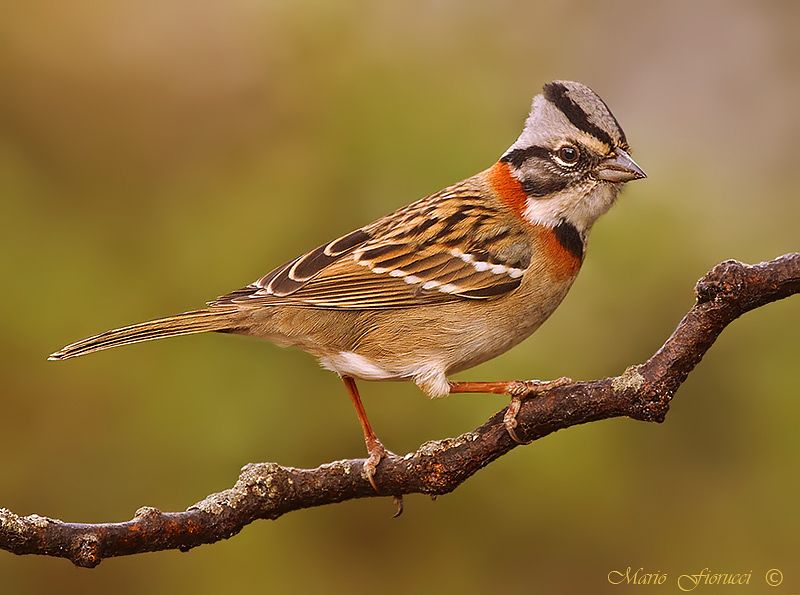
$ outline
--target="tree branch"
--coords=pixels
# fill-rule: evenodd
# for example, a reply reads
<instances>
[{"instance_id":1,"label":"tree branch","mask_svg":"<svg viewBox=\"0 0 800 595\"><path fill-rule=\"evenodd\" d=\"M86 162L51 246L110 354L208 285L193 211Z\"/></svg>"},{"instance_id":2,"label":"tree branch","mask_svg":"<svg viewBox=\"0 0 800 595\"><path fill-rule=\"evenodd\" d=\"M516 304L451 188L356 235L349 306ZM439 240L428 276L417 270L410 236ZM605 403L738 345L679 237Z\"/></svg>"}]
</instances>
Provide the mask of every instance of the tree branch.
<instances>
[{"instance_id":1,"label":"tree branch","mask_svg":"<svg viewBox=\"0 0 800 595\"><path fill-rule=\"evenodd\" d=\"M255 519L276 519L287 512L358 498L377 496L361 473L365 459L334 461L314 469L301 469L266 463L246 465L233 488L206 497L183 512L163 512L147 506L138 510L132 520L118 523L89 524L69 523L36 515L20 516L0 507L0 547L16 554L35 554L68 558L77 566L94 567L104 558L171 549L187 549L231 537ZM728 324L741 315L766 304L800 292L800 253L790 253L768 262L750 266L731 260L718 264L695 285L696 302L661 348L643 364L631 366L619 376L561 386L524 402L517 417L519 437L533 441L560 429L597 420L623 416L645 421L663 422L674 393ZM473 431L458 437L424 443L416 452L384 459L377 470L376 481L386 495L420 493L432 495L448 494L473 474L517 446L503 426L504 409Z\"/></svg>"}]
</instances>

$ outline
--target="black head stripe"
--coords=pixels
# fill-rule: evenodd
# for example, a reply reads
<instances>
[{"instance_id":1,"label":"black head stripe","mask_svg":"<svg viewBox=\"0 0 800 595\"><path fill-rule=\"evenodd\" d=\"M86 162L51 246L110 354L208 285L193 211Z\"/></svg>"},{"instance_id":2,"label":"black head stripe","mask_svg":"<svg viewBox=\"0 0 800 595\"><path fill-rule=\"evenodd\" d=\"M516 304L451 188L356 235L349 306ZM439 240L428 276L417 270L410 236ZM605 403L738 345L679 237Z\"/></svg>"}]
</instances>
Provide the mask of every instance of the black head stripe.
<instances>
[{"instance_id":1,"label":"black head stripe","mask_svg":"<svg viewBox=\"0 0 800 595\"><path fill-rule=\"evenodd\" d=\"M595 137L605 143L610 147L616 146L609 134L590 121L587 115L581 107L573 100L569 97L567 88L561 83L554 82L544 85L544 97L558 108L567 118L571 123L579 129Z\"/></svg>"},{"instance_id":2,"label":"black head stripe","mask_svg":"<svg viewBox=\"0 0 800 595\"><path fill-rule=\"evenodd\" d=\"M628 149L628 143L624 131L606 103L603 99L598 96L598 98L602 103L605 107L612 119L619 133L620 137L620 144L623 149Z\"/></svg>"}]
</instances>

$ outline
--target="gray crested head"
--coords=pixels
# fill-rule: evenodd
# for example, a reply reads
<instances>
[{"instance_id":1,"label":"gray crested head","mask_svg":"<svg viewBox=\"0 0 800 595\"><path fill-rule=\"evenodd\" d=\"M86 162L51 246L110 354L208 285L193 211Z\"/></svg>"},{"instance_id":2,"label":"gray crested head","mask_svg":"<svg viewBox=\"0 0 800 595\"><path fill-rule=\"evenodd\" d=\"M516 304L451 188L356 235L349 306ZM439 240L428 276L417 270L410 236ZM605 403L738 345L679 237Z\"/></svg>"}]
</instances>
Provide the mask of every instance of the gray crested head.
<instances>
[{"instance_id":1,"label":"gray crested head","mask_svg":"<svg viewBox=\"0 0 800 595\"><path fill-rule=\"evenodd\" d=\"M556 137L568 137L577 134L589 137L589 143L598 153L609 152L616 148L628 150L627 138L619 123L606 104L593 90L579 82L569 81L554 81L544 85L543 93L534 97L529 115L522 133L511 149L529 147L535 145L546 145Z\"/></svg>"},{"instance_id":2,"label":"gray crested head","mask_svg":"<svg viewBox=\"0 0 800 595\"><path fill-rule=\"evenodd\" d=\"M582 232L589 229L595 220L610 208L623 184L646 176L630 156L626 135L605 102L590 88L578 82L566 81L554 81L544 85L542 94L534 97L530 113L521 134L501 158L509 167L512 174L520 183L528 198L528 207L525 214L530 221L552 226L563 219L571 222Z\"/></svg>"},{"instance_id":3,"label":"gray crested head","mask_svg":"<svg viewBox=\"0 0 800 595\"><path fill-rule=\"evenodd\" d=\"M627 140L624 132L605 102L591 89L585 85L572 81L554 81L544 85L543 94L545 99L555 105L575 127L595 137L611 147L628 148Z\"/></svg>"}]
</instances>

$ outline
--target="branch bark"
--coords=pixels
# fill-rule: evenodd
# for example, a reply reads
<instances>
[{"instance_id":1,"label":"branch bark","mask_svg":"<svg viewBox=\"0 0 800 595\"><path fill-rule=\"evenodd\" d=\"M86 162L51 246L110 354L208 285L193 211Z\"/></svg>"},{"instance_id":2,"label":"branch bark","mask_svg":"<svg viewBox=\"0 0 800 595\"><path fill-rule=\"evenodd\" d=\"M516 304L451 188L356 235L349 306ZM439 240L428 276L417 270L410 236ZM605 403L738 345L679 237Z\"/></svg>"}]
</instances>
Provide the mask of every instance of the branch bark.
<instances>
[{"instance_id":1,"label":"branch bark","mask_svg":"<svg viewBox=\"0 0 800 595\"><path fill-rule=\"evenodd\" d=\"M67 558L80 567L95 567L105 558L168 549L185 550L231 537L256 519L275 519L291 511L377 495L362 474L364 459L335 461L313 469L288 468L271 462L245 465L234 487L211 495L182 512L163 512L151 507L140 508L127 522L94 524L70 523L37 515L20 516L0 507L0 548L16 554L35 554ZM754 266L731 260L718 264L695 285L696 302L661 348L644 363L630 366L619 376L564 385L524 402L517 417L519 437L533 441L563 428L622 415L642 421L663 422L674 394L726 326L746 312L800 292L800 253L793 253ZM425 443L415 452L382 460L375 477L385 495L421 494L438 495L448 493L485 466L519 445L510 438L503 424L504 408L475 430L457 437Z\"/></svg>"}]
</instances>

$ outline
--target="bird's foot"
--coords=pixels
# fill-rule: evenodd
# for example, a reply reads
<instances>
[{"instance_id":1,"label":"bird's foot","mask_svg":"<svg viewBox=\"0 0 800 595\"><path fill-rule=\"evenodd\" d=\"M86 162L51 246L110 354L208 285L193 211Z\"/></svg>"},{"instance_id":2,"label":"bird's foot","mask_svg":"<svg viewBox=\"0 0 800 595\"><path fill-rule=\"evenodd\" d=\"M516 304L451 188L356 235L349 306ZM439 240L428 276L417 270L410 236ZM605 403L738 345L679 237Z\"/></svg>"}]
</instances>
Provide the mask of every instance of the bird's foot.
<instances>
[{"instance_id":1,"label":"bird's foot","mask_svg":"<svg viewBox=\"0 0 800 595\"><path fill-rule=\"evenodd\" d=\"M367 445L369 456L362 469L362 474L364 478L368 480L374 490L377 494L381 493L374 478L377 468L381 461L388 456L397 456L384 447L379 440L376 438ZM394 495L393 500L395 507L395 511L393 518L401 516L403 512L403 499L402 495Z\"/></svg>"},{"instance_id":2,"label":"bird's foot","mask_svg":"<svg viewBox=\"0 0 800 595\"><path fill-rule=\"evenodd\" d=\"M557 379L546 381L539 380L517 381L509 383L507 392L511 397L511 401L504 415L503 422L506 429L511 438L519 444L527 444L531 441L524 441L520 439L516 432L518 423L516 418L521 407L522 402L532 397L543 394L553 389L573 383L573 379L566 377L562 377Z\"/></svg>"},{"instance_id":3,"label":"bird's foot","mask_svg":"<svg viewBox=\"0 0 800 595\"><path fill-rule=\"evenodd\" d=\"M388 456L394 456L394 453L385 448L381 442L375 436L367 442L368 457L362 468L362 476L369 481L376 493L381 494L375 481L374 476L378 466L383 459Z\"/></svg>"}]
</instances>

